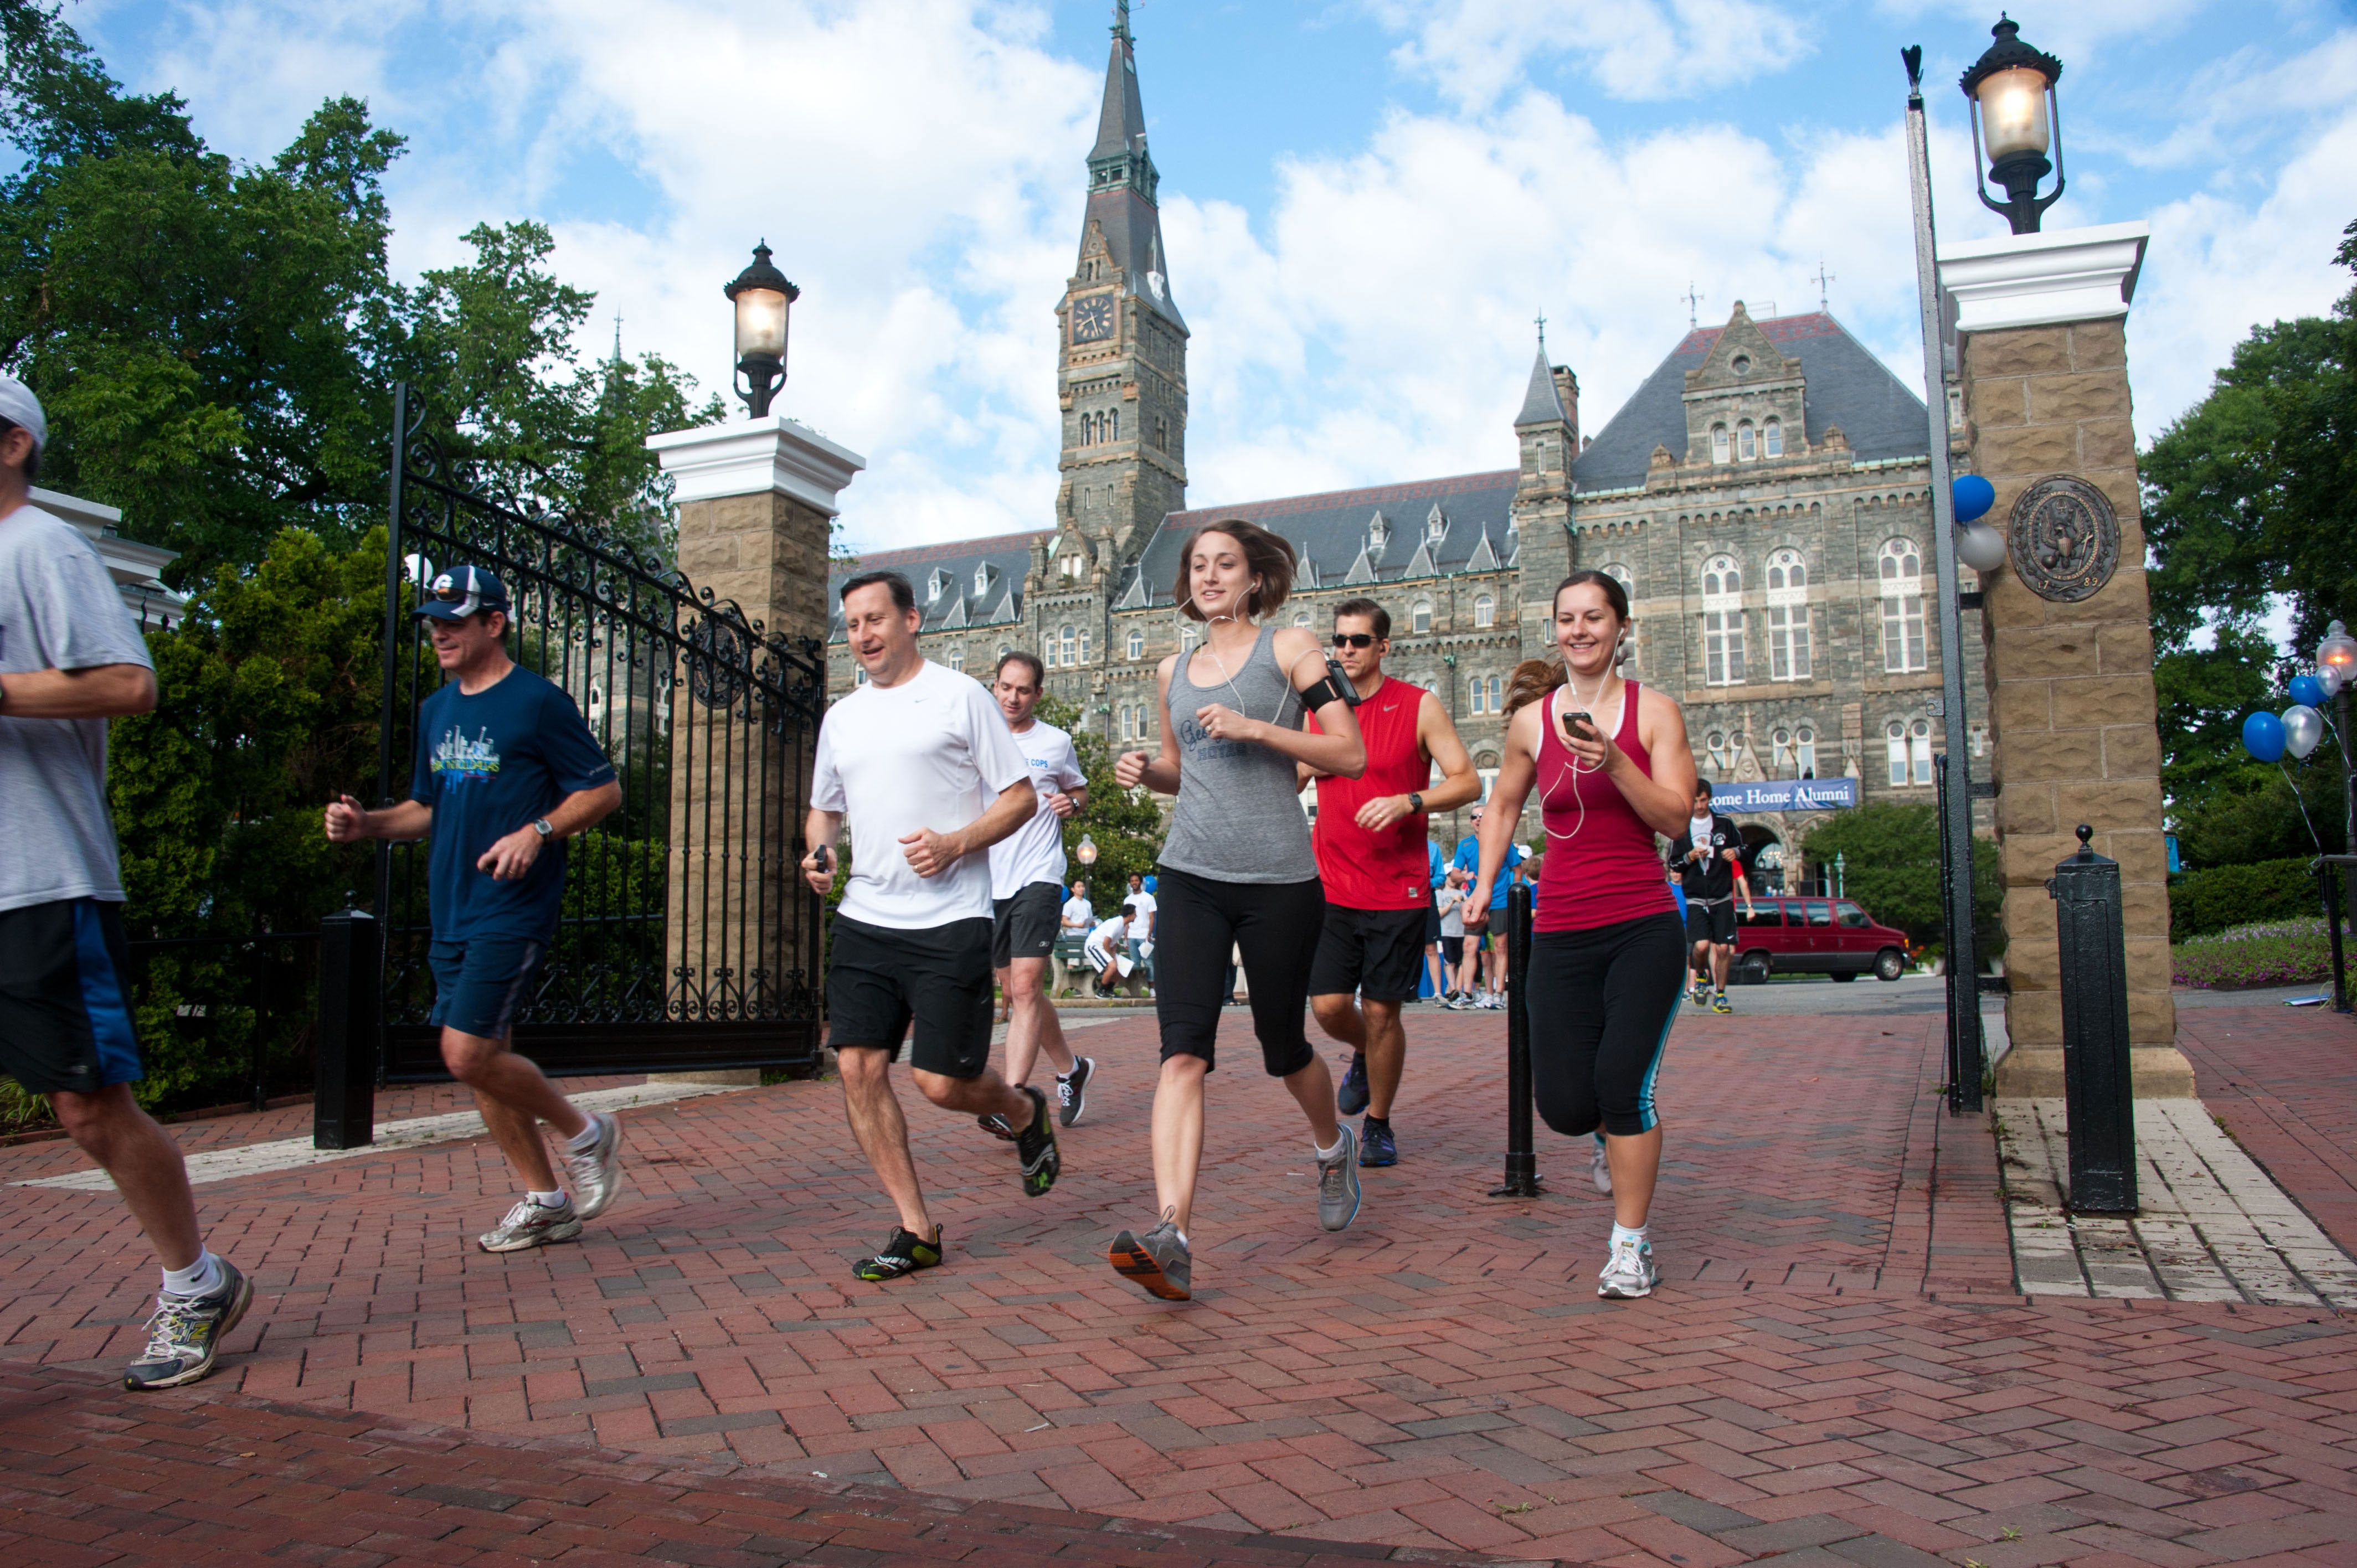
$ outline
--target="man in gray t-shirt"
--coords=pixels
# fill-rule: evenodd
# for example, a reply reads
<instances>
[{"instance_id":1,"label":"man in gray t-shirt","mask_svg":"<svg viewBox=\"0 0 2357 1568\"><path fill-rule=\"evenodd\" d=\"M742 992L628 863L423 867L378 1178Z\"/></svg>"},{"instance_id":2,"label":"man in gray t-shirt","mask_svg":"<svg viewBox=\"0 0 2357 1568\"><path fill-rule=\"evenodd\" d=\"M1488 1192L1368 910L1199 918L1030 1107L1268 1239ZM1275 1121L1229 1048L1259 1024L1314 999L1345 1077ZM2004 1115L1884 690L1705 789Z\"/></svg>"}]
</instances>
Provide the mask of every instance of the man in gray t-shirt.
<instances>
[{"instance_id":1,"label":"man in gray t-shirt","mask_svg":"<svg viewBox=\"0 0 2357 1568\"><path fill-rule=\"evenodd\" d=\"M59 1121L88 1156L107 1171L163 1262L163 1288L145 1348L125 1371L126 1387L147 1390L194 1382L213 1369L219 1344L251 1305L252 1283L203 1245L180 1148L140 1107L130 1087L143 1076L127 985L119 858L104 798L109 720L154 709L157 685L145 644L102 559L77 529L29 501L47 427L38 400L18 380L0 375L0 1069L30 1092L48 1095Z\"/></svg>"}]
</instances>

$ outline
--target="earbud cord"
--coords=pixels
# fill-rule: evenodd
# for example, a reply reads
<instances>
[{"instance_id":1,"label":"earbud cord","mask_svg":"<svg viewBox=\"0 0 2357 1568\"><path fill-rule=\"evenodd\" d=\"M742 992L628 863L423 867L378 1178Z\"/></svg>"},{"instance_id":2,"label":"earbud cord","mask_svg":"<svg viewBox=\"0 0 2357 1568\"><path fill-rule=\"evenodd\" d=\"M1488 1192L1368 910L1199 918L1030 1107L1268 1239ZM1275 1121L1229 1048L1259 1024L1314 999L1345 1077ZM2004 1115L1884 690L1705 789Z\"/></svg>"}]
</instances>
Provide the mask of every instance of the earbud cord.
<instances>
[{"instance_id":1,"label":"earbud cord","mask_svg":"<svg viewBox=\"0 0 2357 1568\"><path fill-rule=\"evenodd\" d=\"M1583 768L1577 755L1571 753L1569 764L1559 764L1555 784L1559 787L1566 774L1570 777L1572 791L1578 813L1572 830L1563 833L1544 824L1544 808L1552 802L1552 789L1542 789L1542 827L1549 838L1567 843L1577 836L1585 822L1585 801L1577 781L1583 772L1601 771L1602 763ZM1565 685L1549 693L1546 703L1546 718L1560 722L1559 697L1567 690L1576 703L1580 695L1566 665ZM1584 705L1595 724L1595 708L1600 704L1601 693L1613 676L1608 669L1594 695ZM1618 718L1625 718L1626 689L1624 682L1622 697L1623 713L1617 716L1612 731L1605 732L1608 744L1616 744L1610 737L1620 727Z\"/></svg>"}]
</instances>

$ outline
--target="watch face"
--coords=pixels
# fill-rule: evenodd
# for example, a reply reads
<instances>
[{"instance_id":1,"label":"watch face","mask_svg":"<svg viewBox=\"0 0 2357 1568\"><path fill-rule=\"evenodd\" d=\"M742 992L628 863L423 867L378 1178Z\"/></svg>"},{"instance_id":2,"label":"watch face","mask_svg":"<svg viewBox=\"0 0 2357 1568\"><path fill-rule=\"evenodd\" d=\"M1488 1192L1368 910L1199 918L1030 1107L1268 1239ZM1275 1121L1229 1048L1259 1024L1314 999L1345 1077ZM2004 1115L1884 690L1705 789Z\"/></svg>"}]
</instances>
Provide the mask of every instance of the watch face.
<instances>
[{"instance_id":1,"label":"watch face","mask_svg":"<svg viewBox=\"0 0 2357 1568\"><path fill-rule=\"evenodd\" d=\"M1071 337L1075 343L1093 342L1110 338L1114 333L1114 303L1110 295L1097 295L1075 300L1071 309Z\"/></svg>"}]
</instances>

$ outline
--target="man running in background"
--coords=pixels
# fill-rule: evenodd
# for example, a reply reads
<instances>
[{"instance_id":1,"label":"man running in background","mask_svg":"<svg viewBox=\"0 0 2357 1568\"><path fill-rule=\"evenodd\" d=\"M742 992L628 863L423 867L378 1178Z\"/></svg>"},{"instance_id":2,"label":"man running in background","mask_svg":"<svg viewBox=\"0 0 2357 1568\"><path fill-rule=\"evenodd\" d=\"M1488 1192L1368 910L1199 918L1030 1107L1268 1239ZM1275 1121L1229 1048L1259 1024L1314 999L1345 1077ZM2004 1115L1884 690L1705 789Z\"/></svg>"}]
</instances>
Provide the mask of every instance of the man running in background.
<instances>
[{"instance_id":1,"label":"man running in background","mask_svg":"<svg viewBox=\"0 0 2357 1568\"><path fill-rule=\"evenodd\" d=\"M1752 895L1740 861L1744 842L1732 820L1713 811L1713 786L1707 778L1698 779L1686 832L1669 848L1670 864L1678 870L1684 896L1687 933L1696 973L1690 997L1698 1006L1706 1001L1716 1014L1730 1014L1733 1010L1726 995L1726 983L1736 943L1735 896L1739 889L1747 917L1752 912ZM1712 987L1707 995L1701 973L1706 969Z\"/></svg>"},{"instance_id":2,"label":"man running in background","mask_svg":"<svg viewBox=\"0 0 2357 1568\"><path fill-rule=\"evenodd\" d=\"M1480 777L1436 695L1383 675L1391 624L1388 611L1371 599L1352 597L1335 606L1334 655L1359 697L1354 711L1366 747L1366 768L1360 779L1323 778L1312 838L1326 903L1323 932L1310 970L1310 1001L1315 1016L1329 1036L1353 1047L1353 1058L1337 1091L1337 1109L1345 1115L1365 1112L1358 1163L1370 1167L1394 1165L1398 1155L1389 1119L1404 1068L1405 1043L1400 1009L1416 994L1432 901L1426 811L1450 810L1479 797ZM1429 784L1436 763L1444 778Z\"/></svg>"},{"instance_id":3,"label":"man running in background","mask_svg":"<svg viewBox=\"0 0 2357 1568\"><path fill-rule=\"evenodd\" d=\"M851 1128L897 1211L899 1224L879 1251L854 1264L856 1277L879 1283L942 1262L942 1230L930 1219L889 1070L910 1030L912 1079L936 1106L977 1116L999 1115L1014 1133L1025 1193L1044 1195L1060 1172L1051 1114L1039 1090L1012 1086L990 1068L993 879L986 850L1038 814L1039 799L1028 763L999 709L977 682L925 659L916 640L921 619L911 584L900 574L880 570L854 576L838 590L848 646L868 680L827 709L817 742L802 867L809 886L824 897L837 874L834 850L850 811L854 864L828 943L827 1008Z\"/></svg>"},{"instance_id":4,"label":"man running in background","mask_svg":"<svg viewBox=\"0 0 2357 1568\"><path fill-rule=\"evenodd\" d=\"M0 1069L29 1094L46 1094L62 1128L111 1180L162 1263L161 1290L145 1348L123 1374L126 1389L153 1390L196 1382L214 1369L220 1344L249 1309L253 1285L238 1269L205 1248L180 1146L138 1104L132 1086L144 1076L129 1002L118 846L104 801L109 720L153 711L158 692L148 650L102 558L79 529L29 501L48 428L35 395L14 377L0 376Z\"/></svg>"},{"instance_id":5,"label":"man running in background","mask_svg":"<svg viewBox=\"0 0 2357 1568\"><path fill-rule=\"evenodd\" d=\"M430 839L428 886L436 1001L429 1021L440 1026L444 1065L472 1090L483 1118L527 1192L477 1244L487 1252L518 1251L579 1237L584 1221L601 1214L619 1190L620 1123L609 1114L581 1112L552 1086L534 1062L510 1048L511 1027L557 930L565 870L565 842L604 820L622 800L616 773L566 692L508 658L509 599L498 578L473 566L442 574L414 614L426 620L445 683L420 704L410 800L371 811L348 795L326 809L324 831L330 841ZM541 1129L545 1122L560 1138L570 1190L557 1183Z\"/></svg>"},{"instance_id":6,"label":"man running in background","mask_svg":"<svg viewBox=\"0 0 2357 1568\"><path fill-rule=\"evenodd\" d=\"M1025 1084L1039 1055L1044 1052L1055 1074L1060 1120L1068 1128L1081 1120L1095 1063L1071 1051L1045 984L1060 920L1065 858L1062 824L1086 805L1086 779L1068 733L1034 716L1043 688L1043 663L1033 654L1013 650L1001 658L991 692L1026 759L1040 805L1035 815L988 850L994 905L993 963L1010 1010L1006 1048L1006 1079L1017 1087ZM1014 1135L1001 1117L981 1117L985 1129L1007 1139Z\"/></svg>"}]
</instances>

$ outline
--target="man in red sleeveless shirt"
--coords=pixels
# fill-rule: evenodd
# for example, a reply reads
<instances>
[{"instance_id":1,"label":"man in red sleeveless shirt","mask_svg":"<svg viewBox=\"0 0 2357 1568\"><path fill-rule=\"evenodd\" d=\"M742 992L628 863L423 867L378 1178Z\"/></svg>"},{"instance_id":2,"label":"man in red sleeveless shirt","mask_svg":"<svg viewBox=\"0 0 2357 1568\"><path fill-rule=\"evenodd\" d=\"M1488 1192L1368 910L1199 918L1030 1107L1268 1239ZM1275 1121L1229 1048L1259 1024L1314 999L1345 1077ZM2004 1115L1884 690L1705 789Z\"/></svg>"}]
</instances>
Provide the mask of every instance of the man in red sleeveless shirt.
<instances>
[{"instance_id":1,"label":"man in red sleeveless shirt","mask_svg":"<svg viewBox=\"0 0 2357 1568\"><path fill-rule=\"evenodd\" d=\"M1383 675L1392 618L1371 598L1351 598L1335 606L1334 655L1358 693L1356 712L1368 755L1361 779L1321 778L1313 841L1327 904L1324 929L1310 972L1311 1005L1327 1034L1354 1048L1354 1058L1338 1090L1338 1109L1347 1115L1364 1111L1360 1165L1390 1166L1398 1157L1388 1119L1404 1069L1405 1040L1400 1007L1416 997L1431 894L1426 811L1450 810L1479 798L1480 780L1441 703L1427 690ZM1430 782L1437 763L1443 779Z\"/></svg>"}]
</instances>

